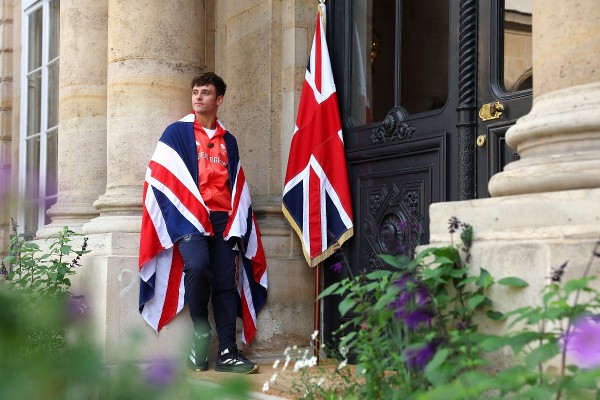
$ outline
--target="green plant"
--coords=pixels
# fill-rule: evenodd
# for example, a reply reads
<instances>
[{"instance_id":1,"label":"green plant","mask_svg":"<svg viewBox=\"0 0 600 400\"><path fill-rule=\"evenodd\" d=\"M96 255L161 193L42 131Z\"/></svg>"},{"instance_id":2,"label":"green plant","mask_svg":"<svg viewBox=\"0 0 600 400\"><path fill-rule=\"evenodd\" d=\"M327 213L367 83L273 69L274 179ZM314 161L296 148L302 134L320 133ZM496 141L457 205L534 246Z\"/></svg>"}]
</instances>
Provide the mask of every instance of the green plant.
<instances>
[{"instance_id":1,"label":"green plant","mask_svg":"<svg viewBox=\"0 0 600 400\"><path fill-rule=\"evenodd\" d=\"M47 252L43 251L37 243L25 240L17 231L17 226L11 218L12 232L9 243L8 254L2 261L2 270L6 272L6 278L12 287L28 292L33 295L56 296L69 295L71 284L69 276L73 275L82 255L88 253L87 246L87 238L83 237L83 243L80 250L74 250L72 244L73 236L81 236L65 227L55 234L50 236L46 241L48 248Z\"/></svg>"},{"instance_id":2,"label":"green plant","mask_svg":"<svg viewBox=\"0 0 600 400\"><path fill-rule=\"evenodd\" d=\"M469 265L472 228L454 218L450 220L451 235L461 229L461 244L438 247L431 247L421 251L412 259L404 255L393 256L385 255L380 256L390 267L386 270L379 270L352 276L330 286L320 296L341 295L339 309L342 316L349 317L349 321L340 328L340 346L349 348L355 359L358 374L364 377L364 384L358 387L360 397L371 398L392 398L405 399L427 390L436 379L442 379L437 375L439 368L425 368L435 355L439 361L441 353L452 360L458 371L475 368L483 364L468 340L470 334L478 330L474 318L474 313L488 308L492 303L485 292L495 281L485 269L480 269L477 275L473 275ZM451 375L451 371L443 371L444 376Z\"/></svg>"},{"instance_id":3,"label":"green plant","mask_svg":"<svg viewBox=\"0 0 600 400\"><path fill-rule=\"evenodd\" d=\"M504 314L497 313L492 317L508 322L509 331L504 335L477 333L472 336L477 351L487 355L508 348L514 356L513 362L507 367L490 374L483 370L462 371L451 379L440 380L435 388L421 398L426 399L478 399L484 395L488 398L545 399L600 398L600 292L591 285L597 278L590 274L593 263L600 255L600 241L595 247L581 277L562 282L567 262L554 269L550 281L541 291L541 304L521 307ZM522 286L527 284L515 281L511 284Z\"/></svg>"},{"instance_id":4,"label":"green plant","mask_svg":"<svg viewBox=\"0 0 600 400\"><path fill-rule=\"evenodd\" d=\"M59 400L100 399L121 400L142 398L148 400L185 399L247 399L247 383L238 380L222 385L185 379L182 370L183 364L167 358L148 359L143 365L129 362L109 366L105 365L103 353L94 344L87 318L87 306L82 295L74 296L70 293L71 283L69 277L75 273L82 255L89 252L85 237L81 250L73 250L73 232L65 227L47 240L47 251L18 235L16 226L13 221L13 234L10 240L8 254L2 261L2 275L8 278L0 287L0 399L42 399ZM134 336L131 340L132 346L140 340Z\"/></svg>"},{"instance_id":5,"label":"green plant","mask_svg":"<svg viewBox=\"0 0 600 400\"><path fill-rule=\"evenodd\" d=\"M600 242L596 246L581 278L561 283L566 263L556 269L541 295L541 305L521 307L504 314L492 310L488 291L495 283L519 290L529 285L519 277L506 277L496 282L484 268L474 269L469 265L473 228L453 217L449 220L450 246L424 248L413 259L403 256L381 256L390 266L389 270L368 272L344 279L325 289L320 297L340 295L339 311L350 320L340 328L340 347L349 349L356 363L357 376L363 378L360 384L350 386L352 396L365 398L416 399L441 399L520 398L525 399L600 398L598 383L600 377L600 293L590 285L595 279L590 273L593 261L600 256ZM481 332L478 323L483 318L499 321L509 328L507 334L497 335ZM501 350L507 366L495 365L491 360L498 359ZM460 231L460 243L455 245L453 235Z\"/></svg>"}]
</instances>

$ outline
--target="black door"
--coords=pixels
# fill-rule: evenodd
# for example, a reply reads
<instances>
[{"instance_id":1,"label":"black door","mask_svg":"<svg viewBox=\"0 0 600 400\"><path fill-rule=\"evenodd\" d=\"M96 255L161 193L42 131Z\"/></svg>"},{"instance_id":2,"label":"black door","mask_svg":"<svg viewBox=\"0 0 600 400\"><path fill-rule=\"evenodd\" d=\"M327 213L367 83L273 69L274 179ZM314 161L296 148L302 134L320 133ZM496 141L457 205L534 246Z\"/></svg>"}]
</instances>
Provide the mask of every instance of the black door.
<instances>
[{"instance_id":1,"label":"black door","mask_svg":"<svg viewBox=\"0 0 600 400\"><path fill-rule=\"evenodd\" d=\"M521 90L532 82L521 76L518 84L514 78L512 52L504 53L504 1L494 0L477 1L403 0L346 0L330 2L327 30L341 113L353 205L355 233L338 255L324 264L324 286L349 275L345 269L340 274L329 270L328 265L343 258L353 274L385 267L377 254L411 252L416 244L428 242L429 207L431 203L486 197L488 178L516 156L504 144L504 132L515 120L530 109L531 89ZM343 322L337 311L338 299L328 298L324 303L324 337L330 341L332 332ZM499 101L505 108L500 118L481 120L478 114L484 104ZM518 0L516 10L511 16L511 29L526 30L527 18ZM494 117L499 115L499 107L494 107ZM501 59L509 62L499 66ZM529 39L531 23L529 15Z\"/></svg>"},{"instance_id":2,"label":"black door","mask_svg":"<svg viewBox=\"0 0 600 400\"><path fill-rule=\"evenodd\" d=\"M476 160L476 197L489 197L488 184L491 176L501 171L506 164L518 158L517 154L505 144L505 134L518 118L528 113L532 103L532 40L531 0L506 1L498 0L479 1L479 7L478 74Z\"/></svg>"}]
</instances>

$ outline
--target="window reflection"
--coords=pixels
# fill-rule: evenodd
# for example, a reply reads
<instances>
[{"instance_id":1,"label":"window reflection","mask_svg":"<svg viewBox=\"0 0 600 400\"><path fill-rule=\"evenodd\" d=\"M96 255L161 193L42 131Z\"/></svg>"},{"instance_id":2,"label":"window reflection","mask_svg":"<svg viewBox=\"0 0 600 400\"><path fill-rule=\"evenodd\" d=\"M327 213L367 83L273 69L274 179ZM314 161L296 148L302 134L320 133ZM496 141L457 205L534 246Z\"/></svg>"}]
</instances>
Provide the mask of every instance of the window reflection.
<instances>
[{"instance_id":1,"label":"window reflection","mask_svg":"<svg viewBox=\"0 0 600 400\"><path fill-rule=\"evenodd\" d=\"M394 107L395 30L395 0L354 0L353 5L352 91L351 112L355 125L363 125L382 120L390 109Z\"/></svg>"},{"instance_id":2,"label":"window reflection","mask_svg":"<svg viewBox=\"0 0 600 400\"><path fill-rule=\"evenodd\" d=\"M532 7L531 0L506 0L504 5L503 20L504 24L503 33L503 64L502 82L505 90L509 93L532 88L532 17L531 19Z\"/></svg>"},{"instance_id":3,"label":"window reflection","mask_svg":"<svg viewBox=\"0 0 600 400\"><path fill-rule=\"evenodd\" d=\"M362 125L383 120L389 111L396 106L401 106L411 114L442 108L446 101L448 93L448 18L449 2L437 0L354 0L352 4L353 21L352 30L351 114L354 125Z\"/></svg>"}]
</instances>

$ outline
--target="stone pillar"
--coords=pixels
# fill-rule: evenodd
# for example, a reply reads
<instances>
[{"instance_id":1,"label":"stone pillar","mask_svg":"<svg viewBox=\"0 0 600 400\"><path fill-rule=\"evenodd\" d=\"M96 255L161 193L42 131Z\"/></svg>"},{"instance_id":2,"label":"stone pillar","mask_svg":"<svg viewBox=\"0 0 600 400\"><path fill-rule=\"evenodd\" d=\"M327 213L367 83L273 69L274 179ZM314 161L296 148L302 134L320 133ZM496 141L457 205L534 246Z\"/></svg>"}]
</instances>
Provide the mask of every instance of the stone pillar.
<instances>
[{"instance_id":1,"label":"stone pillar","mask_svg":"<svg viewBox=\"0 0 600 400\"><path fill-rule=\"evenodd\" d=\"M13 85L13 45L12 41L14 29L13 28L13 6L12 1L3 1L0 5L0 249L7 245L8 241L10 226L9 225L10 216L9 201L10 194L11 150L11 146L13 102L13 93L12 89Z\"/></svg>"},{"instance_id":2,"label":"stone pillar","mask_svg":"<svg viewBox=\"0 0 600 400\"><path fill-rule=\"evenodd\" d=\"M41 229L35 234L39 239L54 234L64 226L68 226L73 231L81 231L82 225L98 215L98 211L93 207L93 203L106 188L106 71L108 0L61 0L61 6L59 101L58 170L58 201L47 212L53 221Z\"/></svg>"},{"instance_id":3,"label":"stone pillar","mask_svg":"<svg viewBox=\"0 0 600 400\"><path fill-rule=\"evenodd\" d=\"M106 192L93 204L101 215L83 228L88 233L129 232L136 233L140 230L142 189L147 164L163 130L168 125L191 111L191 94L189 86L192 79L204 69L204 1L189 0L167 3L156 0L144 3L109 0L108 13L107 145L107 173Z\"/></svg>"},{"instance_id":4,"label":"stone pillar","mask_svg":"<svg viewBox=\"0 0 600 400\"><path fill-rule=\"evenodd\" d=\"M600 3L594 0L568 0L548 6L547 2L533 0L533 59L534 103L531 112L517 121L507 134L507 142L521 155L521 159L507 165L505 171L494 176L488 186L494 197L476 200L432 204L430 208L430 244L441 245L451 242L446 224L451 215L473 226L474 232L470 265L487 269L496 280L509 276L519 276L530 284L526 289L517 290L496 285L489 291L496 310L505 312L524 305L539 306L542 300L540 291L548 283L553 269L568 261L564 281L582 276L600 234L600 121L600 33L597 22L600 17ZM481 327L499 334L508 327L506 323L485 322Z\"/></svg>"},{"instance_id":5,"label":"stone pillar","mask_svg":"<svg viewBox=\"0 0 600 400\"><path fill-rule=\"evenodd\" d=\"M84 257L82 270L78 277L81 283L81 292L85 293L96 321L94 331L103 347L107 364L118 363L129 359L142 360L160 356L184 358L184 352L189 350L191 323L186 309L157 335L146 324L138 312L139 281L138 266L143 184L147 165L159 138L166 127L191 111L191 80L205 69L205 2L201 0L185 0L174 2L155 0L143 2L108 0L108 59L96 60L107 64L107 123L106 190L94 204L100 215L82 227L82 232L88 236L90 253Z\"/></svg>"},{"instance_id":6,"label":"stone pillar","mask_svg":"<svg viewBox=\"0 0 600 400\"><path fill-rule=\"evenodd\" d=\"M600 2L593 0L568 0L559 2L548 8L547 2L533 0L533 44L534 100L531 112L522 118L507 132L506 142L519 153L521 159L507 165L504 171L494 176L489 183L489 190L492 196L546 192L600 187L600 84L600 31L597 26L600 15Z\"/></svg>"}]
</instances>

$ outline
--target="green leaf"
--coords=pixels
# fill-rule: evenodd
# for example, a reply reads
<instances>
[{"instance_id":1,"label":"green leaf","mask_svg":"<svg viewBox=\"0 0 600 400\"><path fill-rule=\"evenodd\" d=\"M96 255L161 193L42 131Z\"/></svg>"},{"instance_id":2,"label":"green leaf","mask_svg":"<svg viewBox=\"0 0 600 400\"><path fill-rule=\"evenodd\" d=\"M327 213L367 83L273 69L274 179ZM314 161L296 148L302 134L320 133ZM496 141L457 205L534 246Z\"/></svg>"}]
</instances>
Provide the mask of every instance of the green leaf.
<instances>
[{"instance_id":1,"label":"green leaf","mask_svg":"<svg viewBox=\"0 0 600 400\"><path fill-rule=\"evenodd\" d=\"M436 257L435 262L441 264L454 264L454 261L451 259L445 256L438 256L440 257Z\"/></svg>"},{"instance_id":2,"label":"green leaf","mask_svg":"<svg viewBox=\"0 0 600 400\"><path fill-rule=\"evenodd\" d=\"M386 254L379 254L378 256L385 262L392 266L396 267L400 267L409 263L410 259L406 256L394 256Z\"/></svg>"},{"instance_id":3,"label":"green leaf","mask_svg":"<svg viewBox=\"0 0 600 400\"><path fill-rule=\"evenodd\" d=\"M427 378L435 385L437 383L442 383L445 377L440 368L444 363L447 359L450 354L451 353L449 349L439 349L436 353L432 359L425 368L424 373Z\"/></svg>"},{"instance_id":4,"label":"green leaf","mask_svg":"<svg viewBox=\"0 0 600 400\"><path fill-rule=\"evenodd\" d=\"M491 286L494 282L494 280L490 273L485 269L484 268L480 268L480 274L477 282L479 286L485 289L486 289Z\"/></svg>"},{"instance_id":5,"label":"green leaf","mask_svg":"<svg viewBox=\"0 0 600 400\"><path fill-rule=\"evenodd\" d=\"M366 278L370 280L379 280L384 278L390 275L392 273L389 271L381 270L377 270L366 275Z\"/></svg>"},{"instance_id":6,"label":"green leaf","mask_svg":"<svg viewBox=\"0 0 600 400\"><path fill-rule=\"evenodd\" d=\"M525 361L528 366L533 367L551 359L553 357L559 354L559 348L555 342L548 343L536 348L532 351L526 356Z\"/></svg>"},{"instance_id":7,"label":"green leaf","mask_svg":"<svg viewBox=\"0 0 600 400\"><path fill-rule=\"evenodd\" d=\"M486 300L486 296L482 295L478 294L480 295L475 295L472 297L468 299L468 304L470 308L474 310L475 309L483 302Z\"/></svg>"},{"instance_id":8,"label":"green leaf","mask_svg":"<svg viewBox=\"0 0 600 400\"><path fill-rule=\"evenodd\" d=\"M537 332L522 332L510 336L508 343L511 347L515 353L520 353L523 347L534 341L538 340L541 335Z\"/></svg>"},{"instance_id":9,"label":"green leaf","mask_svg":"<svg viewBox=\"0 0 600 400\"><path fill-rule=\"evenodd\" d=\"M480 343L480 347L487 352L491 352L496 351L507 345L509 341L509 339L503 336L489 335Z\"/></svg>"},{"instance_id":10,"label":"green leaf","mask_svg":"<svg viewBox=\"0 0 600 400\"><path fill-rule=\"evenodd\" d=\"M356 330L352 332L350 332L342 337L340 342L339 344L340 348L342 346L346 346L347 348L348 343L349 343L354 339L357 334Z\"/></svg>"},{"instance_id":11,"label":"green leaf","mask_svg":"<svg viewBox=\"0 0 600 400\"><path fill-rule=\"evenodd\" d=\"M356 301L352 298L345 298L338 306L341 316L343 316L356 305Z\"/></svg>"},{"instance_id":12,"label":"green leaf","mask_svg":"<svg viewBox=\"0 0 600 400\"><path fill-rule=\"evenodd\" d=\"M318 299L321 299L327 296L332 295L335 290L340 286L341 282L335 282L323 290L318 297Z\"/></svg>"},{"instance_id":13,"label":"green leaf","mask_svg":"<svg viewBox=\"0 0 600 400\"><path fill-rule=\"evenodd\" d=\"M498 311L490 310L488 310L486 314L491 320L497 321L501 321L506 319L506 316L502 313Z\"/></svg>"},{"instance_id":14,"label":"green leaf","mask_svg":"<svg viewBox=\"0 0 600 400\"><path fill-rule=\"evenodd\" d=\"M585 278L576 279L572 279L567 282L564 286L565 292L570 293L574 291L583 289L587 287L589 283L589 278L587 277L583 277Z\"/></svg>"},{"instance_id":15,"label":"green leaf","mask_svg":"<svg viewBox=\"0 0 600 400\"><path fill-rule=\"evenodd\" d=\"M461 280L456 286L459 287L461 287L474 282L478 281L479 278L472 276L466 278Z\"/></svg>"},{"instance_id":16,"label":"green leaf","mask_svg":"<svg viewBox=\"0 0 600 400\"><path fill-rule=\"evenodd\" d=\"M527 282L520 278L516 277L507 277L499 280L497 283L505 286L514 287L526 287L530 285Z\"/></svg>"},{"instance_id":17,"label":"green leaf","mask_svg":"<svg viewBox=\"0 0 600 400\"><path fill-rule=\"evenodd\" d=\"M60 248L60 253L66 255L68 255L71 251L72 246L68 245L62 245Z\"/></svg>"}]
</instances>

